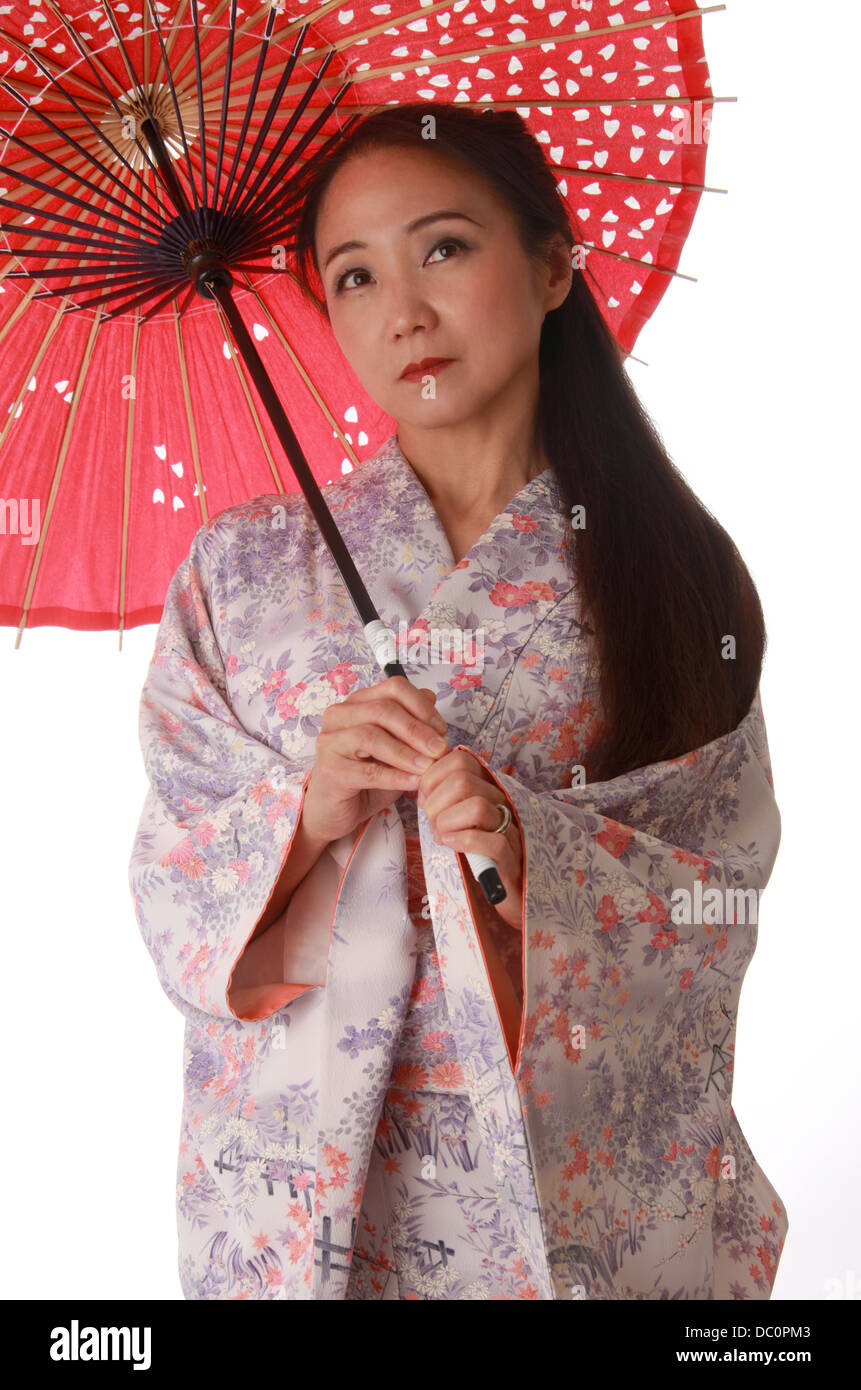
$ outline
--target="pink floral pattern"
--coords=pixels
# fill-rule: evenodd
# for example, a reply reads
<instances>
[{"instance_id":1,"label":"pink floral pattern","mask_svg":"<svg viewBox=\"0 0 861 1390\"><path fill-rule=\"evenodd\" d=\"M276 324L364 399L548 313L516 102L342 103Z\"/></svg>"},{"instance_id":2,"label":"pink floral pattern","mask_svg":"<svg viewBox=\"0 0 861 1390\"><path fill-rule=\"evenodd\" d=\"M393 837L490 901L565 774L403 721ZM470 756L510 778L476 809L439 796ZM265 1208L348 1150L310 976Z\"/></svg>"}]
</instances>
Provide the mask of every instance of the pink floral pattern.
<instances>
[{"instance_id":1,"label":"pink floral pattern","mask_svg":"<svg viewBox=\"0 0 861 1390\"><path fill-rule=\"evenodd\" d=\"M183 1111L177 1182L180 1284L187 1299L769 1299L788 1226L783 1204L748 1147L731 1105L738 994L756 943L757 922L679 923L671 913L676 889L763 889L777 853L780 829L759 695L730 736L604 783L589 780L590 761L603 730L593 644L562 549L567 521L551 469L528 482L457 565L426 492L392 436L372 458L324 492L388 627L484 629L482 672L453 664L407 667L411 680L435 690L451 743L479 759L516 810L526 843L523 933L514 931L468 893L466 861L431 838L425 814L404 796L326 850L275 923L250 940L290 850L326 706L382 676L303 497L269 494L224 511L199 531L170 585L141 702L141 743L150 784L128 867L136 917L165 993L186 1018ZM522 1011L517 1053L510 1056L473 913L486 915Z\"/></svg>"}]
</instances>

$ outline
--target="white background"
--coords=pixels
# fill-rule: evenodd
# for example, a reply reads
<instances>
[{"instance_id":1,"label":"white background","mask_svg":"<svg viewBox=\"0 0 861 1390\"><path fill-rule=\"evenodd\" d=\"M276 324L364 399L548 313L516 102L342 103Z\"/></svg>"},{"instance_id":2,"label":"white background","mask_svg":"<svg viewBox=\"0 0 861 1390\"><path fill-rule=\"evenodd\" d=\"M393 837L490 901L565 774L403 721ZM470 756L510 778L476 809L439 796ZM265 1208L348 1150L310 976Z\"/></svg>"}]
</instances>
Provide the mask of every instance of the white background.
<instances>
[{"instance_id":1,"label":"white background","mask_svg":"<svg viewBox=\"0 0 861 1390\"><path fill-rule=\"evenodd\" d=\"M736 541L761 595L770 639L761 687L783 833L776 866L761 905L758 947L742 990L732 1102L751 1149L788 1209L790 1229L772 1297L814 1299L861 1295L857 1186L859 1149L858 912L850 875L853 779L858 774L854 645L858 507L858 170L854 107L861 50L854 3L736 0L704 21L714 92L740 99L715 108L706 181L730 194L705 194L680 266L700 283L674 282L634 350L649 366L630 366L637 387L688 481ZM0 687L3 691L2 914L4 968L2 1181L5 1198L1 1296L9 1298L178 1298L174 1184L182 1089L182 1018L162 992L136 926L127 879L128 858L146 787L137 737L138 702L156 633L152 625L118 636L42 628L27 631L17 652L14 629L0 628Z\"/></svg>"}]
</instances>

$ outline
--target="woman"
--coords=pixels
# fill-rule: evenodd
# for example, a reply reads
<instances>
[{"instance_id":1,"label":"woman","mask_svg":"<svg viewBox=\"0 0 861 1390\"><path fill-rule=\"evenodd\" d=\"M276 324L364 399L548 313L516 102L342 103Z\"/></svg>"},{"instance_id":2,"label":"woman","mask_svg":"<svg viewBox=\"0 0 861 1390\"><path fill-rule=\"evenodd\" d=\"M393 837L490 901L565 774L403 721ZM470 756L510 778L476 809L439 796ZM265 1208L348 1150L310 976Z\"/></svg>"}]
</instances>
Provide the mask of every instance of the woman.
<instances>
[{"instance_id":1,"label":"woman","mask_svg":"<svg viewBox=\"0 0 861 1390\"><path fill-rule=\"evenodd\" d=\"M301 286L326 315L345 360L398 429L368 462L328 489L328 501L387 627L410 640L398 654L411 679L383 679L303 498L271 494L227 510L200 530L171 584L141 705L142 745L151 783L129 871L139 922L166 992L186 1016L186 1083L178 1178L181 1282L186 1298L624 1299L769 1297L788 1224L780 1200L747 1146L730 1104L737 995L756 941L756 896L769 877L780 836L758 691L765 635L756 590L731 540L676 473L637 400L583 274L572 269L573 235L549 165L519 116L508 112L391 107L361 121L308 179L295 244ZM473 850L495 859L507 897L491 909L462 858ZM480 648L428 660L426 642L439 633L477 632Z\"/></svg>"}]
</instances>

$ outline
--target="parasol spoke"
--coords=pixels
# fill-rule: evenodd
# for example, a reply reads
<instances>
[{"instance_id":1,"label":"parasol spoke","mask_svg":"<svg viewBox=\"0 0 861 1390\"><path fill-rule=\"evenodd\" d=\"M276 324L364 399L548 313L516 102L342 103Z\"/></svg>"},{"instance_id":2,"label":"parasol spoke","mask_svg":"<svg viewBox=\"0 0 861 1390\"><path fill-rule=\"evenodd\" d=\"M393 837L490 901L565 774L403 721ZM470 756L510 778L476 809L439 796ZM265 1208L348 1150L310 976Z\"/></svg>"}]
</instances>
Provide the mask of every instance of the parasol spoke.
<instances>
[{"instance_id":1,"label":"parasol spoke","mask_svg":"<svg viewBox=\"0 0 861 1390\"><path fill-rule=\"evenodd\" d=\"M581 243L588 249L589 254L599 254L636 265L642 266L651 271L658 271L676 278L684 279L693 283L698 283L696 277L685 274L665 265L636 258L620 252L614 252L608 248L588 242Z\"/></svg>"},{"instance_id":2,"label":"parasol spoke","mask_svg":"<svg viewBox=\"0 0 861 1390\"><path fill-rule=\"evenodd\" d=\"M330 148L341 139L360 117L356 114L349 117L343 128L330 135L319 150L305 163L291 181L286 181L280 193L266 202L262 213L254 224L249 222L232 244L235 251L249 255L253 250L268 247L271 237L279 228L283 229L284 215L294 202L300 201L304 193L302 183L316 161L323 159Z\"/></svg>"},{"instance_id":3,"label":"parasol spoke","mask_svg":"<svg viewBox=\"0 0 861 1390\"><path fill-rule=\"evenodd\" d=\"M231 42L244 38L259 23L259 13L252 13L238 25L234 17L230 22L228 38L212 46L207 55L209 70L220 72L223 58L229 49ZM187 91L194 79L191 72L182 77L188 66L189 54L188 50L177 59L174 67L174 77L178 92ZM317 10L288 23L279 33L279 43L297 29L312 25L318 21L321 12ZM205 35L210 30L218 31L218 21L227 1L221 0L213 12L204 18L203 27ZM245 54L234 61L234 68L244 63L246 57L251 62L251 55ZM325 7L326 11L341 5L344 0L334 0ZM275 8L270 5L270 14L275 14Z\"/></svg>"},{"instance_id":4,"label":"parasol spoke","mask_svg":"<svg viewBox=\"0 0 861 1390\"><path fill-rule=\"evenodd\" d=\"M71 145L90 163L96 166L100 172L108 172L120 189L124 186L119 178L79 143L69 131L63 131L48 115L21 97L5 79L0 79L0 89L8 91L35 119L40 120L59 136L61 140ZM135 172L105 134L96 127L88 118L84 117L101 143L106 142L135 178ZM9 137L21 144L20 138L11 133ZM44 153L40 152L39 157L45 159Z\"/></svg>"},{"instance_id":5,"label":"parasol spoke","mask_svg":"<svg viewBox=\"0 0 861 1390\"><path fill-rule=\"evenodd\" d=\"M187 47L175 56L174 51L180 37L188 28L186 16L190 0L181 0L178 9L171 21L171 29L165 41L166 60L171 62L175 85L178 64L186 58L189 51ZM146 41L143 45L144 56L147 62L152 55L156 57L155 71L151 79L151 85L159 84L166 79L165 64L160 53L153 49L152 40L153 31L150 23L148 10L144 9L140 19L146 35ZM212 17L219 16L224 6L225 0L219 0Z\"/></svg>"},{"instance_id":6,"label":"parasol spoke","mask_svg":"<svg viewBox=\"0 0 861 1390\"><path fill-rule=\"evenodd\" d=\"M122 268L133 268L137 274L140 268L148 268L148 263L140 256L124 252L98 253L82 253L78 251L64 251L53 248L43 250L28 250L28 257L50 257L54 262L73 258L78 266L93 262L93 271L82 269L82 275L93 274L105 264L115 263ZM38 278L69 277L69 270L64 268L52 269L47 267L38 269ZM32 278L30 272L19 272L17 278ZM87 242L86 237L77 239Z\"/></svg>"},{"instance_id":7,"label":"parasol spoke","mask_svg":"<svg viewBox=\"0 0 861 1390\"><path fill-rule=\"evenodd\" d=\"M214 178L214 199L218 199L220 193L222 164L226 148L227 132L228 127L227 118L233 73L236 17L236 8L234 0L231 10L229 43L225 76L222 88L222 104L219 131L216 168ZM241 130L234 149L234 156L225 191L225 197L230 187L246 132L247 106ZM264 36L264 43L268 44L274 22L274 10L270 9Z\"/></svg>"},{"instance_id":8,"label":"parasol spoke","mask_svg":"<svg viewBox=\"0 0 861 1390\"><path fill-rule=\"evenodd\" d=\"M120 551L120 568L117 599L118 613L118 650L122 652L122 640L125 623L129 526L130 520L132 457L136 395L132 391L127 399L123 472L123 486ZM131 381L137 380L140 333L140 318L136 315L133 324L130 369Z\"/></svg>"},{"instance_id":9,"label":"parasol spoke","mask_svg":"<svg viewBox=\"0 0 861 1390\"><path fill-rule=\"evenodd\" d=\"M265 130L259 132L251 155L245 166L242 176L225 210L230 214L235 209L240 214L252 205L261 182L291 136L322 79L329 64L334 56L334 51L330 51L308 85L299 104L294 107L286 124L261 169L257 171L252 183L245 193L245 187L254 170L254 164L262 146ZM321 108L320 114L312 125L313 133L324 123L348 89L349 83L345 82L329 100L329 106ZM269 110L274 114L275 106L274 101Z\"/></svg>"},{"instance_id":10,"label":"parasol spoke","mask_svg":"<svg viewBox=\"0 0 861 1390\"><path fill-rule=\"evenodd\" d=\"M146 106L149 118L144 123L144 135L152 146L152 136L158 136L159 149L156 154L156 161L162 179L168 187L177 210L183 212L189 210L189 204L172 163L166 155L160 138L158 121L146 95L140 87L136 75L132 74L132 83L137 84L140 98ZM188 178L195 211L199 211L201 206L191 163L185 128L175 89L160 22L151 0L145 0L157 37L178 128L188 168ZM123 45L116 22L111 13L111 23L118 40ZM101 1L110 14L110 0Z\"/></svg>"},{"instance_id":11,"label":"parasol spoke","mask_svg":"<svg viewBox=\"0 0 861 1390\"><path fill-rule=\"evenodd\" d=\"M365 70L355 76L356 84L407 70L471 58L489 58L495 55L508 55L521 50L568 42L579 45L589 40L618 35L626 31L639 30L700 18L704 15L726 10L726 6L721 4L702 8L696 8L684 13L664 13L658 16L645 16L636 20L594 29L552 34L552 40L546 34L496 45L485 44L463 50L451 49L441 54L422 54L412 65L399 62L392 65ZM332 46L338 50L354 46L358 38L374 37L395 27L404 27L414 20L424 19L440 6L429 6L414 12L412 17L399 15L395 24L389 19L361 30L345 34L341 40L332 40ZM483 24L484 29L510 23L507 17L498 22L489 17ZM304 56L306 62L314 62L321 50L313 50ZM451 0L442 0L447 7Z\"/></svg>"},{"instance_id":12,"label":"parasol spoke","mask_svg":"<svg viewBox=\"0 0 861 1390\"><path fill-rule=\"evenodd\" d=\"M95 87L87 81L76 66L62 68L47 49L38 50L43 70L52 69L53 73L61 72L67 80L73 80L89 94L95 105L104 96L110 96L107 83L116 86L116 76L103 64L98 54L90 52L84 39L65 14L53 0L40 0L63 28L66 36L91 68L97 79L99 86ZM28 58L34 57L34 50L22 44L19 37L3 29L0 33L5 42L10 42ZM48 75L53 85L55 76L50 71Z\"/></svg>"},{"instance_id":13,"label":"parasol spoke","mask_svg":"<svg viewBox=\"0 0 861 1390\"><path fill-rule=\"evenodd\" d=\"M37 160L48 164L62 174L69 173L67 165L42 152L35 150L29 142L0 126L0 134L13 141ZM94 192L98 192L119 206L124 206L123 200L114 194L102 192L92 180L75 170L74 176L80 184ZM39 186L28 174L22 172L20 164L12 165L1 164L0 171L15 179ZM105 166L99 165L97 161L92 160L100 170L110 177L121 190L128 191L126 186ZM143 200L135 195L136 199L146 211ZM150 224L155 230L160 230L156 224ZM134 215L142 221L140 213ZM82 206L88 206L87 202L82 202Z\"/></svg>"},{"instance_id":14,"label":"parasol spoke","mask_svg":"<svg viewBox=\"0 0 861 1390\"><path fill-rule=\"evenodd\" d=\"M314 123L291 150L271 179L256 205L248 203L247 198L239 211L244 215L247 211L256 214L269 208L274 201L273 194L288 178L293 165L300 156L311 138L328 118L330 113L324 110L319 115ZM349 86L346 82L332 98L334 105L341 101Z\"/></svg>"},{"instance_id":15,"label":"parasol spoke","mask_svg":"<svg viewBox=\"0 0 861 1390\"><path fill-rule=\"evenodd\" d=\"M202 462L200 457L189 383L188 365L182 328L182 315L188 302L187 297L180 308L176 310L173 316L178 359L182 384L186 419L192 451L193 468L197 485L197 493L202 524L208 523L209 516L206 498L206 485L204 481Z\"/></svg>"},{"instance_id":16,"label":"parasol spoke","mask_svg":"<svg viewBox=\"0 0 861 1390\"><path fill-rule=\"evenodd\" d=\"M197 0L191 0L193 21L193 38L195 65L200 157L199 166L204 214L204 221L207 233L210 229L209 220L209 200L206 149L206 120L203 99L203 80L200 45L199 16ZM179 32L175 27L171 32L170 40ZM218 188L218 170L216 176L215 188ZM191 164L191 154L188 160Z\"/></svg>"},{"instance_id":17,"label":"parasol spoke","mask_svg":"<svg viewBox=\"0 0 861 1390\"><path fill-rule=\"evenodd\" d=\"M4 195L0 195L0 204L15 208L32 216L37 213L46 220L67 221L69 225L78 225L89 234L84 238L70 233L66 234L44 227L34 229L7 222L4 230L29 239L64 239L71 243L108 248L115 247L122 243L137 251L143 246L155 247L157 242L144 240L138 235L112 231L110 240L101 240L93 235L93 223L76 220L54 208L53 200L58 196L63 197L71 184L70 179L58 183L51 193L51 208L48 194L30 204L19 203ZM19 248L19 253L42 255L37 247L28 245ZM105 190L97 186L97 196L106 196ZM0 165L0 172L7 167Z\"/></svg>"},{"instance_id":18,"label":"parasol spoke","mask_svg":"<svg viewBox=\"0 0 861 1390\"><path fill-rule=\"evenodd\" d=\"M123 300L123 307L131 307L139 305L167 283L171 286L168 298L172 298L176 293L177 288L176 277L168 274L152 274L148 276L137 275L132 283L143 291L140 295ZM87 298L80 297L76 304L68 307L64 312L71 312L78 308L88 308L99 307L122 298L128 291L122 284L120 288L110 289L98 296ZM87 289L97 288L101 284L115 286L127 278L123 276L112 276L109 280L99 281L94 284L88 283L76 287ZM62 290L46 290L37 292L34 297L37 300L54 300L65 295ZM8 278L12 279L24 277L27 272L11 272ZM80 281L80 277L74 277L74 281Z\"/></svg>"},{"instance_id":19,"label":"parasol spoke","mask_svg":"<svg viewBox=\"0 0 861 1390\"><path fill-rule=\"evenodd\" d=\"M111 311L102 313L103 320L107 322L132 309L137 309L152 295L149 290L125 300ZM170 289L141 316L141 323L147 322L162 309L175 301L178 287L174 277ZM98 299L80 301L63 309L62 313L72 313L82 307L88 308L118 296L103 296ZM191 284L184 306L193 299L196 293L195 287Z\"/></svg>"},{"instance_id":20,"label":"parasol spoke","mask_svg":"<svg viewBox=\"0 0 861 1390\"><path fill-rule=\"evenodd\" d=\"M93 224L57 210L50 211L46 209L40 212L42 217L68 225L79 227L85 231L90 231ZM33 205L19 202L0 194L0 203L29 215L33 215ZM36 233L32 229L18 228L13 224L3 228L7 231L16 231L23 235L54 236L57 234L41 227ZM55 191L41 181L22 176L22 180L43 191L49 196L53 196ZM64 196L69 200L85 209L91 210L88 204L73 194L67 192ZM120 240L127 241L133 245L140 245L140 239L118 232L113 234ZM104 213L113 220L119 220L116 214ZM4 172L4 166L0 164L0 173Z\"/></svg>"},{"instance_id":21,"label":"parasol spoke","mask_svg":"<svg viewBox=\"0 0 861 1390\"><path fill-rule=\"evenodd\" d=\"M607 171L593 164L588 170L562 165L554 165L554 172L558 174L579 176L591 179L607 179L665 187L673 193L687 191L726 194L729 190L677 180L662 179L652 175L646 176Z\"/></svg>"},{"instance_id":22,"label":"parasol spoke","mask_svg":"<svg viewBox=\"0 0 861 1390\"><path fill-rule=\"evenodd\" d=\"M78 237L71 233L57 232L44 228L40 229L37 235L43 238L54 238L61 239L66 243L83 243L89 247L97 244L101 246L114 247L114 254L112 258L115 262L127 253L116 253L117 236L115 232L113 242L102 242L93 236L91 224L87 224L91 234L87 237ZM65 253L55 250L51 253L37 249L28 250L28 255L43 256L51 254L51 266L38 272L38 278L43 280L46 273L53 270L53 266L60 257L70 254L75 255L80 259L80 253ZM103 213L97 219L96 227L101 230L104 226L105 218ZM28 291L28 299L32 297L38 298L34 287ZM139 254L141 245L140 240L131 242ZM97 195L105 196L105 188L97 188ZM18 273L10 271L9 278L19 278ZM24 229L13 228L24 236ZM70 284L74 284L76 277L72 276ZM126 195L130 194L131 190L125 189ZM51 217L50 212L44 215ZM10 227L6 230L14 230Z\"/></svg>"},{"instance_id":23,"label":"parasol spoke","mask_svg":"<svg viewBox=\"0 0 861 1390\"><path fill-rule=\"evenodd\" d=\"M227 66L223 86L218 151L214 184L215 198L219 198L220 192L222 163L225 152L234 58L234 44L235 12L232 12L230 41ZM254 116L254 96L245 103L240 132L235 144L232 162L222 200L222 208L226 207L237 171L240 153L244 149L246 137ZM274 23L275 9L270 9L266 27L259 52L253 92L257 94L259 79L262 73ZM287 65L291 72L306 32L303 26Z\"/></svg>"},{"instance_id":24,"label":"parasol spoke","mask_svg":"<svg viewBox=\"0 0 861 1390\"><path fill-rule=\"evenodd\" d=\"M134 116L134 134L128 138L133 139L144 161L148 164L153 175L157 176L157 168L151 159L148 147L139 140L137 133L138 122L137 115L131 108L122 109L115 98L111 89L101 77L102 71L112 86L116 85L115 75L107 70L90 50L77 30L67 25L67 29L81 54L93 69L103 93L113 110L125 132L127 125L127 117ZM92 127L101 143L105 142L134 178L136 172L102 129L97 129L88 119L88 124ZM149 114L153 115L146 93L146 83L138 81L136 75L132 73L132 84L136 89L142 104ZM104 106L94 104L94 111L100 114ZM145 60L148 52L147 46L143 44L142 51ZM146 25L146 14L141 16ZM52 4L55 14L57 8Z\"/></svg>"},{"instance_id":25,"label":"parasol spoke","mask_svg":"<svg viewBox=\"0 0 861 1390\"><path fill-rule=\"evenodd\" d=\"M56 499L82 396L92 354L100 328L100 320L96 316L91 326L83 356L79 367L77 380L60 445L57 453L44 517L41 524L39 537L32 560L22 603L22 613L18 625L15 644L16 650L20 645L21 637L26 623L45 546L48 537ZM47 333L37 356L37 362L43 356L49 337ZM58 310L51 336L63 315Z\"/></svg>"},{"instance_id":26,"label":"parasol spoke","mask_svg":"<svg viewBox=\"0 0 861 1390\"><path fill-rule=\"evenodd\" d=\"M91 67L102 90L103 95L113 109L121 125L129 112L123 112L101 75L102 71L112 86L116 85L115 76L106 69L89 50L83 38L74 27L68 24L51 0L50 7L53 13L62 20L64 27L81 55ZM53 88L58 88L74 106L83 119L94 131L100 143L107 144L117 158L133 177L135 172L104 130L97 128L90 119L82 105L73 99L56 77L52 77L41 57L28 47L27 55L47 76ZM144 158L155 172L147 150L134 134L133 138ZM97 103L99 94L95 92L93 109L98 115L103 108Z\"/></svg>"},{"instance_id":27,"label":"parasol spoke","mask_svg":"<svg viewBox=\"0 0 861 1390\"><path fill-rule=\"evenodd\" d=\"M122 111L109 88L100 76L100 68L111 83L115 83L115 77L97 61L97 56L90 52L83 39L73 27L67 24L64 16L60 16L53 0L49 0L51 11L60 17L79 51L92 68L108 101L125 131L127 116L134 115L134 133L132 137L142 156L156 177L158 171L150 156L149 148L139 140L137 133L138 122L137 115L130 110ZM106 142L134 178L136 172L103 131L96 130L97 137L104 143ZM137 89L141 102L152 117L153 114L145 91L146 83L140 83L132 72L132 85ZM142 48L144 60L148 58L148 45L143 43ZM170 41L171 48L178 30L172 30ZM145 27L147 18L145 13L141 16ZM183 10L188 0L183 0Z\"/></svg>"},{"instance_id":28,"label":"parasol spoke","mask_svg":"<svg viewBox=\"0 0 861 1390\"><path fill-rule=\"evenodd\" d=\"M236 187L231 191L235 178L240 151L243 147L247 126L248 112L247 108L222 204L222 210L229 215L233 212L237 199L241 198L249 177L254 168L273 120L282 102L283 94L294 68L306 31L304 27L300 32L281 79L266 108L260 125L256 132L254 143ZM301 110L294 109L280 138L282 143L289 137L324 74L327 65L325 63L309 85ZM277 157L278 142L270 158Z\"/></svg>"}]
</instances>

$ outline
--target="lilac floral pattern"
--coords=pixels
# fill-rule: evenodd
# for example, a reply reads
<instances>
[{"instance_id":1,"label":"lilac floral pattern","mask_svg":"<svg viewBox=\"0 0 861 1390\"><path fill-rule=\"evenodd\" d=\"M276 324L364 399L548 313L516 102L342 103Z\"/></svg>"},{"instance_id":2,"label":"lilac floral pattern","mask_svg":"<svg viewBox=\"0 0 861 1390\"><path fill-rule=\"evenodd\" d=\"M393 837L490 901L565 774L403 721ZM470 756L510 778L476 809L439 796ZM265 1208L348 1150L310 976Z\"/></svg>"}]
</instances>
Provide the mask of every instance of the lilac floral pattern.
<instances>
[{"instance_id":1,"label":"lilac floral pattern","mask_svg":"<svg viewBox=\"0 0 861 1390\"><path fill-rule=\"evenodd\" d=\"M325 708L382 675L302 495L265 495L224 511L199 530L170 585L141 702L140 734L149 785L128 868L137 921L165 992L185 1018L184 1095L177 1179L180 1283L187 1299L769 1299L788 1226L783 1204L748 1147L731 1105L738 994L756 943L757 914L736 911L768 883L781 834L759 694L733 733L686 754L601 783L587 775L603 730L594 646L563 551L567 523L552 469L527 482L458 564L424 488L392 435L373 458L324 492L384 622L415 637L441 630L483 634L483 661L429 661L427 646L403 664L414 683L433 688L453 746L480 760L517 814L525 844L523 931L510 928L470 890L466 860L433 841L425 814L405 795L325 850L278 920L251 940L292 845ZM510 1051L475 923L483 912L521 1011L518 1046ZM680 890L712 906L679 918Z\"/></svg>"}]
</instances>

